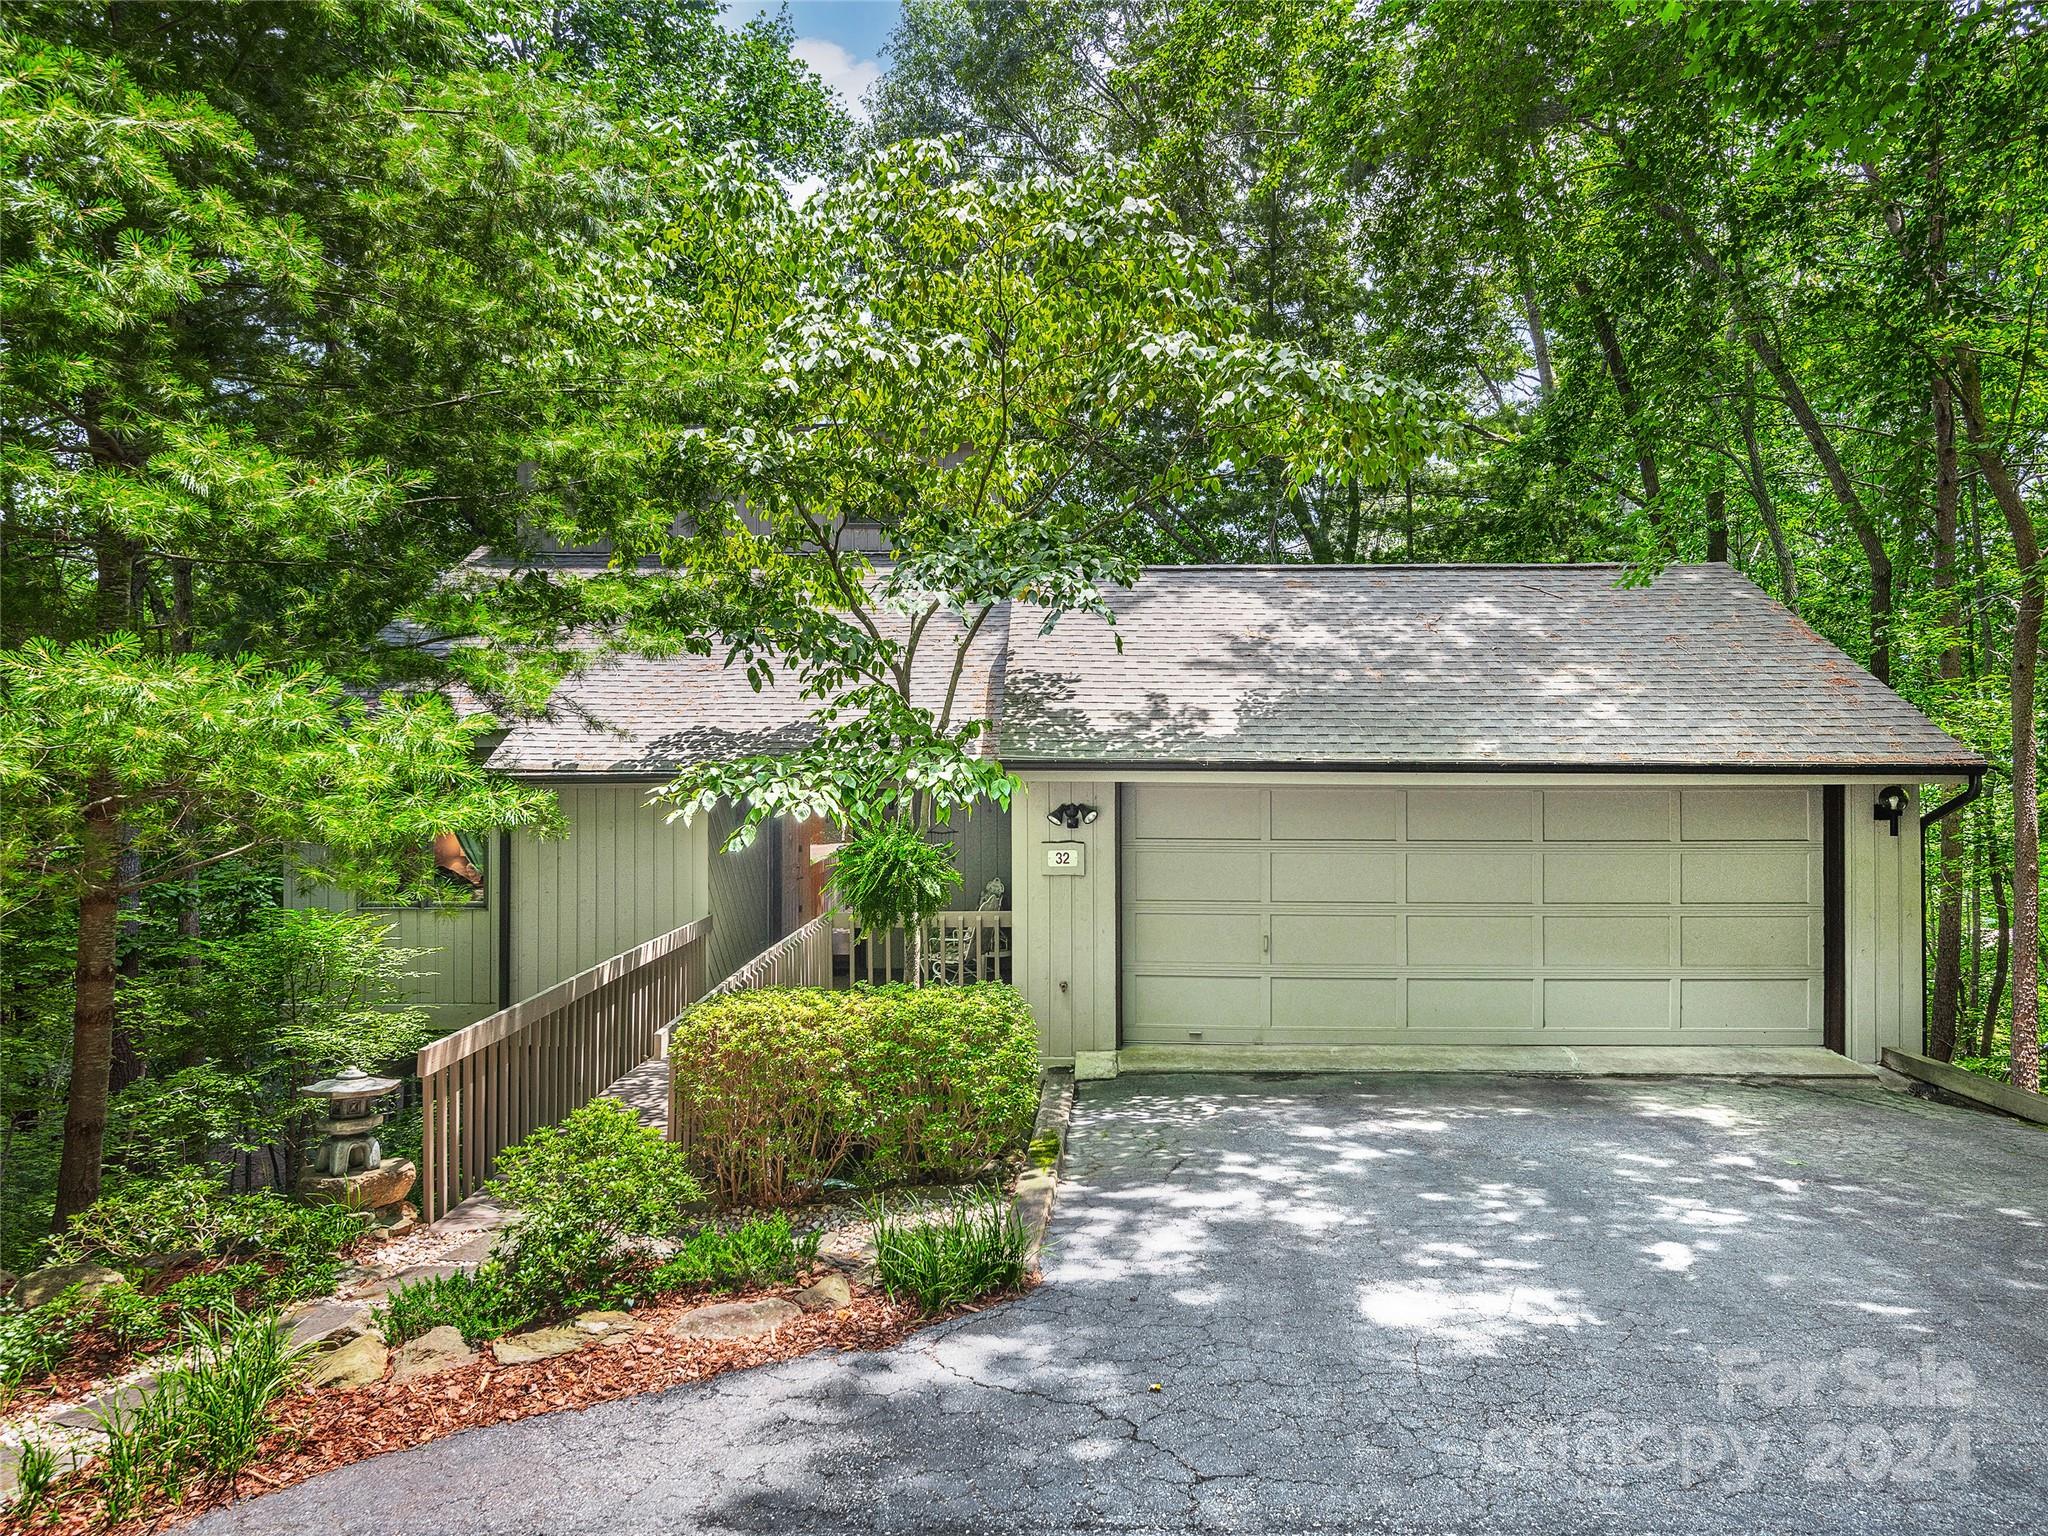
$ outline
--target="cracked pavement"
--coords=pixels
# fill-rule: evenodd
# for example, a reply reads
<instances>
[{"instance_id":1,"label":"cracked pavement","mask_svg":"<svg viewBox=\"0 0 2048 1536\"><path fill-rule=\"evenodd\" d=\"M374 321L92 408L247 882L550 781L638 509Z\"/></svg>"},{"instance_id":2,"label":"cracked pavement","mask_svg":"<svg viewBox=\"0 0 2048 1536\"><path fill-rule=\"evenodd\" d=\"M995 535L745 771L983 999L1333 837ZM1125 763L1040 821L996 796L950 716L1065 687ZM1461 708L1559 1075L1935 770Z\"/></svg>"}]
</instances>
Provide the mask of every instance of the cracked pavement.
<instances>
[{"instance_id":1,"label":"cracked pavement","mask_svg":"<svg viewBox=\"0 0 2048 1536\"><path fill-rule=\"evenodd\" d=\"M936 1327L885 1353L813 1357L636 1399L474 1431L355 1466L200 1520L203 1536L324 1529L406 1533L1368 1531L1491 1533L1989 1532L2037 1528L2048 1490L2048 1133L1863 1085L1417 1077L1145 1077L1082 1085L1043 1285L1021 1300Z\"/></svg>"}]
</instances>

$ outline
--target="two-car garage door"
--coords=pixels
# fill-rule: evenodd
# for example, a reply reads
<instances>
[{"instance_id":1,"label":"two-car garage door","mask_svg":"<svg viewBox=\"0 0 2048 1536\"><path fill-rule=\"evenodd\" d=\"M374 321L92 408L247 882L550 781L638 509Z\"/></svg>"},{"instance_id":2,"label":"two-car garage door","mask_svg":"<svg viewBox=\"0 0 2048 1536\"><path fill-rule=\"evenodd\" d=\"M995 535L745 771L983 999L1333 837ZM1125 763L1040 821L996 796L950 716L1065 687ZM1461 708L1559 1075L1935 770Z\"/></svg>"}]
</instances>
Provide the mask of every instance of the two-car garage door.
<instances>
[{"instance_id":1,"label":"two-car garage door","mask_svg":"<svg viewBox=\"0 0 2048 1536\"><path fill-rule=\"evenodd\" d=\"M1627 789L1129 785L1121 808L1122 1028L1124 1044L1550 1043L1555 1044L1820 1044L1823 1033L1822 791L1799 787Z\"/></svg>"}]
</instances>

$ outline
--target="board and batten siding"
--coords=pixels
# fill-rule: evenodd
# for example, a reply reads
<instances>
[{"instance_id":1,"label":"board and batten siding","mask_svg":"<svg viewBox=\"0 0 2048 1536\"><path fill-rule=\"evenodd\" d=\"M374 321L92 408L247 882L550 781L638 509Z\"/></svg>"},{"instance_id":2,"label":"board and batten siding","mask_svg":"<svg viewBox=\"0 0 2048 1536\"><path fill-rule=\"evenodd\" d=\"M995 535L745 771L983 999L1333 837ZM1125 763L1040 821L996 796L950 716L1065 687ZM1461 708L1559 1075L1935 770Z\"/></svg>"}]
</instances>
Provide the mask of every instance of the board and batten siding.
<instances>
[{"instance_id":1,"label":"board and batten siding","mask_svg":"<svg viewBox=\"0 0 2048 1536\"><path fill-rule=\"evenodd\" d=\"M741 810L722 801L709 817L706 849L708 860L708 909L714 919L709 948L708 981L721 982L767 948L781 934L776 825L766 823L746 849L722 852L724 842L741 820Z\"/></svg>"},{"instance_id":2,"label":"board and batten siding","mask_svg":"<svg viewBox=\"0 0 2048 1536\"><path fill-rule=\"evenodd\" d=\"M709 912L707 821L667 821L667 807L647 805L650 786L637 784L583 784L555 781L546 786L555 791L568 829L566 837L544 840L521 834L513 840L512 867L513 999L521 999Z\"/></svg>"},{"instance_id":3,"label":"board and batten siding","mask_svg":"<svg viewBox=\"0 0 2048 1536\"><path fill-rule=\"evenodd\" d=\"M1851 784L1844 794L1846 963L1846 1020L1844 1053L1856 1060L1875 1062L1885 1047L1918 1053L1923 1049L1924 983L1920 815L1923 808L1918 790L1909 788L1910 801L1895 837L1872 815L1878 785Z\"/></svg>"},{"instance_id":4,"label":"board and batten siding","mask_svg":"<svg viewBox=\"0 0 2048 1536\"><path fill-rule=\"evenodd\" d=\"M963 881L948 904L955 909L972 910L980 906L984 889L992 878L1003 882L1005 889L1001 907L1008 908L1015 906L1012 841L1013 821L1011 812L988 802L955 814L953 821L935 835L950 842Z\"/></svg>"},{"instance_id":5,"label":"board and batten siding","mask_svg":"<svg viewBox=\"0 0 2048 1536\"><path fill-rule=\"evenodd\" d=\"M1112 783L1033 778L1024 781L1012 802L1012 909L1017 930L1013 976L1038 1022L1042 1057L1049 1063L1070 1063L1077 1054L1116 1050L1118 944L1116 866L1118 838L1116 785ZM1044 844L1056 841L1083 844L1086 873L1079 877L1047 874ZM1095 805L1101 814L1094 824L1071 830L1049 824L1045 816L1054 807L1071 800Z\"/></svg>"},{"instance_id":6,"label":"board and batten siding","mask_svg":"<svg viewBox=\"0 0 2048 1536\"><path fill-rule=\"evenodd\" d=\"M495 837L485 847L486 901L472 905L424 908L364 906L335 886L288 877L282 895L284 906L363 912L388 924L388 945L424 951L411 966L415 973L404 990L405 1001L427 1008L435 1029L448 1033L497 1011L498 957L501 875Z\"/></svg>"}]
</instances>

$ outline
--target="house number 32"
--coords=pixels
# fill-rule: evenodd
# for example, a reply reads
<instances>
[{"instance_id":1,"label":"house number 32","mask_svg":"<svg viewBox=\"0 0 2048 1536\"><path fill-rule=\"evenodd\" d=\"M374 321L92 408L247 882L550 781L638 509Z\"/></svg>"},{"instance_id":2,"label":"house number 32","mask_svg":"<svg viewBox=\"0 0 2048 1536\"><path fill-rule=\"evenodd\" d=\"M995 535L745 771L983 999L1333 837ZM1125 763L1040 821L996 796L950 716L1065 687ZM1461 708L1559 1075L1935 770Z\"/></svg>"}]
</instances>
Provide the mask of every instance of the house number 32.
<instances>
[{"instance_id":1,"label":"house number 32","mask_svg":"<svg viewBox=\"0 0 2048 1536\"><path fill-rule=\"evenodd\" d=\"M1084 872L1084 845L1078 842L1064 843L1052 843L1045 845L1046 862L1045 866L1047 874L1077 876Z\"/></svg>"}]
</instances>

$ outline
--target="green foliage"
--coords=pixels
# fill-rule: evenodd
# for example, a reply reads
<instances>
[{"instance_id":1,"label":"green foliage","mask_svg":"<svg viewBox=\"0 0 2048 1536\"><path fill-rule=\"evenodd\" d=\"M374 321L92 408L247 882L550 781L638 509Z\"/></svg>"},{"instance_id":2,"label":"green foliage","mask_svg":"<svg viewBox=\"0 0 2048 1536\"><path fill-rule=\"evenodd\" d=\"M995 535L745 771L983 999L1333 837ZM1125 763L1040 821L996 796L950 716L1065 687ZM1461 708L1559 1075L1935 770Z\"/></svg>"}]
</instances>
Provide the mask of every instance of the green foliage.
<instances>
[{"instance_id":1,"label":"green foliage","mask_svg":"<svg viewBox=\"0 0 2048 1536\"><path fill-rule=\"evenodd\" d=\"M527 1286L514 1286L503 1263L488 1261L476 1270L431 1277L396 1289L375 1312L376 1323L385 1340L395 1347L440 1326L454 1326L472 1346L519 1330L536 1320L544 1308L531 1299Z\"/></svg>"},{"instance_id":2,"label":"green foliage","mask_svg":"<svg viewBox=\"0 0 2048 1536\"><path fill-rule=\"evenodd\" d=\"M785 753L690 766L663 793L688 817L724 798L750 807L739 841L769 815L822 816L856 832L892 819L942 818L983 798L1005 803L1013 783L984 751L983 694L967 661L992 612L1007 599L1028 603L1047 629L1074 617L1110 618L1102 587L1134 576L1133 533L1203 486L1252 478L1289 496L1327 472L1387 479L1419 466L1447 439L1452 412L1424 392L1262 334L1253 314L1230 296L1221 255L1187 236L1160 195L1106 165L1014 181L971 176L949 144L918 140L873 153L801 207L755 197L752 247L715 252L735 296L733 323L714 338L720 359L746 359L758 386L743 408L677 440L676 457L701 484L690 535L642 543L675 570L697 649L722 651L759 688L783 674L818 705L816 734ZM892 558L878 565L850 535L858 523L880 531ZM1172 453L1149 452L1144 439L1166 418L1181 424Z\"/></svg>"},{"instance_id":3,"label":"green foliage","mask_svg":"<svg viewBox=\"0 0 2048 1536\"><path fill-rule=\"evenodd\" d=\"M66 1357L87 1314L70 1292L35 1308L26 1310L0 1298L0 1405L4 1405L17 1387L44 1377Z\"/></svg>"},{"instance_id":4,"label":"green foliage","mask_svg":"<svg viewBox=\"0 0 2048 1536\"><path fill-rule=\"evenodd\" d=\"M292 1270L313 1268L329 1260L366 1231L368 1216L337 1207L300 1205L269 1190L232 1194L205 1170L185 1167L155 1182L132 1185L95 1203L49 1244L53 1262L96 1261L126 1269L152 1257L187 1255L200 1259L241 1258L277 1262Z\"/></svg>"},{"instance_id":5,"label":"green foliage","mask_svg":"<svg viewBox=\"0 0 2048 1536\"><path fill-rule=\"evenodd\" d=\"M873 1177L962 1177L976 1172L1027 1137L1037 1098L1036 1030L1028 1010L1013 989L992 983L959 988L760 989L714 999L687 1011L672 1034L670 1059L681 1113L690 1119L691 1143L724 1199L771 1206L802 1198L857 1156Z\"/></svg>"},{"instance_id":6,"label":"green foliage","mask_svg":"<svg viewBox=\"0 0 2048 1536\"><path fill-rule=\"evenodd\" d=\"M897 1215L879 1200L869 1209L879 1280L891 1298L912 1300L927 1314L944 1311L996 1292L1021 1289L1028 1275L1031 1232L1000 1193L983 1192L956 1198L941 1208Z\"/></svg>"},{"instance_id":7,"label":"green foliage","mask_svg":"<svg viewBox=\"0 0 2048 1536\"><path fill-rule=\"evenodd\" d=\"M142 1510L152 1499L177 1497L190 1480L229 1478L252 1460L265 1432L270 1405L292 1384L307 1348L291 1345L277 1315L229 1313L217 1319L189 1319L181 1332L182 1362L160 1373L154 1389L132 1406L99 1416L107 1439L92 1474L107 1523L117 1524Z\"/></svg>"},{"instance_id":8,"label":"green foliage","mask_svg":"<svg viewBox=\"0 0 2048 1536\"><path fill-rule=\"evenodd\" d=\"M632 1260L631 1240L668 1236L684 1226L686 1209L704 1197L682 1151L616 1101L600 1097L571 1114L560 1126L541 1129L500 1155L492 1192L519 1209L519 1218L504 1242L506 1275L519 1294L539 1309L576 1309L614 1299L620 1271Z\"/></svg>"},{"instance_id":9,"label":"green foliage","mask_svg":"<svg viewBox=\"0 0 2048 1536\"><path fill-rule=\"evenodd\" d=\"M962 882L949 844L928 838L912 821L893 820L857 830L841 846L832 866L831 888L838 903L854 918L859 930L873 935L897 927L913 927L945 907L949 895Z\"/></svg>"},{"instance_id":10,"label":"green foliage","mask_svg":"<svg viewBox=\"0 0 2048 1536\"><path fill-rule=\"evenodd\" d=\"M795 1234L786 1215L779 1212L749 1220L734 1228L704 1227L684 1241L676 1251L653 1270L645 1285L651 1295L692 1288L728 1289L787 1282L816 1258L820 1236L816 1231Z\"/></svg>"},{"instance_id":11,"label":"green foliage","mask_svg":"<svg viewBox=\"0 0 2048 1536\"><path fill-rule=\"evenodd\" d=\"M14 1468L16 1488L10 1511L14 1518L26 1525L34 1521L43 1509L57 1476L58 1465L56 1451L39 1441L23 1440L19 1447Z\"/></svg>"}]
</instances>

